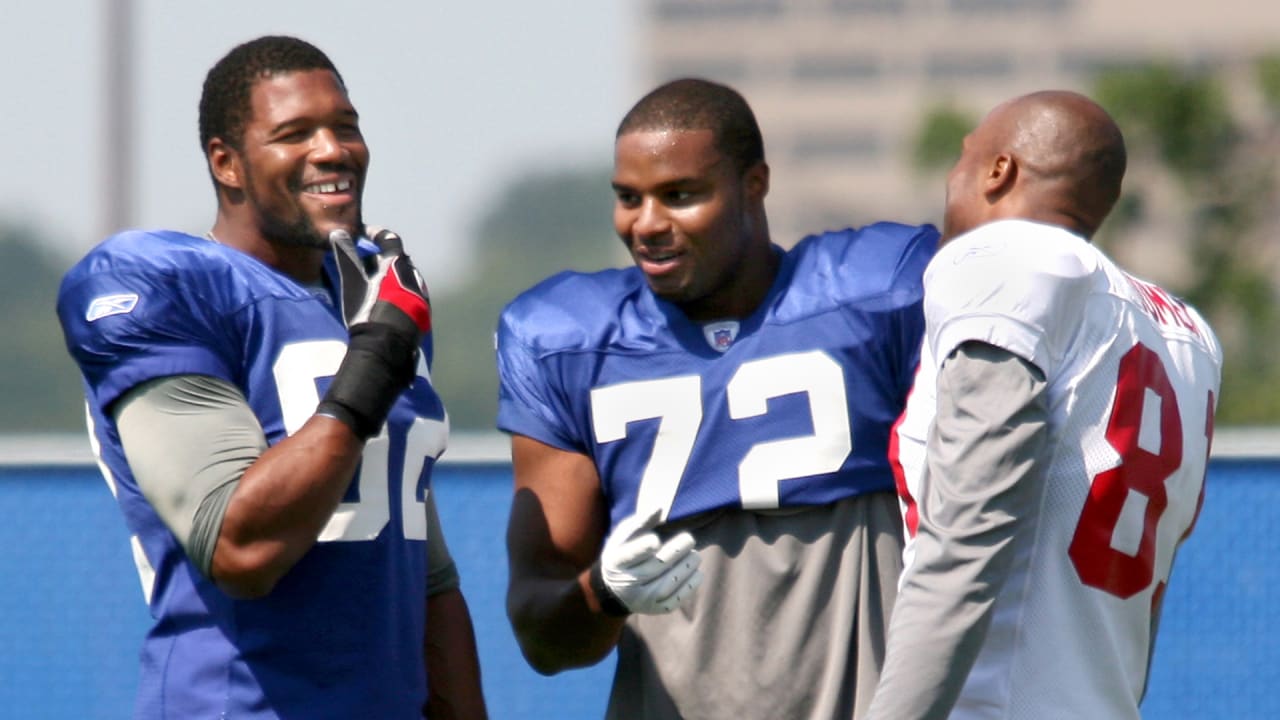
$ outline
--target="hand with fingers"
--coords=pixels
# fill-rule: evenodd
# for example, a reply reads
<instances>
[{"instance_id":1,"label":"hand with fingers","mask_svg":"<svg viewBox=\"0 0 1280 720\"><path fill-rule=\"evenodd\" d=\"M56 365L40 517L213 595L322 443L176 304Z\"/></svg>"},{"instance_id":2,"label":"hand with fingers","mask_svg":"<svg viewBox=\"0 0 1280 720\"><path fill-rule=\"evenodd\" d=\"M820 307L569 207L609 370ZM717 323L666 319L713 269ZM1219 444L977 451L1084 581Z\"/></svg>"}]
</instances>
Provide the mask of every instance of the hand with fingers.
<instances>
[{"instance_id":1,"label":"hand with fingers","mask_svg":"<svg viewBox=\"0 0 1280 720\"><path fill-rule=\"evenodd\" d=\"M430 327L430 305L424 283L403 249L400 237L388 230L369 225L367 232L378 253L361 256L351 235L343 229L331 231L330 238L340 281L340 301L349 336L347 354L316 412L344 421L359 437L366 439L379 432L397 396L414 382L420 342Z\"/></svg>"},{"instance_id":2,"label":"hand with fingers","mask_svg":"<svg viewBox=\"0 0 1280 720\"><path fill-rule=\"evenodd\" d=\"M621 521L606 541L599 560L591 567L590 583L605 613L622 616L632 613L653 614L669 613L682 605L701 583L700 558L691 533L683 531L664 541L655 530L661 518L661 509L642 515L638 513Z\"/></svg>"},{"instance_id":3,"label":"hand with fingers","mask_svg":"<svg viewBox=\"0 0 1280 720\"><path fill-rule=\"evenodd\" d=\"M365 322L381 322L400 325L405 332L412 332L394 310L398 310L423 333L430 329L430 309L425 285L403 248L402 240L396 233L378 226L366 226L367 237L378 249L378 253L361 256L355 241L346 230L338 229L330 233L330 242L334 252L341 285L340 299L346 324L350 327Z\"/></svg>"}]
</instances>

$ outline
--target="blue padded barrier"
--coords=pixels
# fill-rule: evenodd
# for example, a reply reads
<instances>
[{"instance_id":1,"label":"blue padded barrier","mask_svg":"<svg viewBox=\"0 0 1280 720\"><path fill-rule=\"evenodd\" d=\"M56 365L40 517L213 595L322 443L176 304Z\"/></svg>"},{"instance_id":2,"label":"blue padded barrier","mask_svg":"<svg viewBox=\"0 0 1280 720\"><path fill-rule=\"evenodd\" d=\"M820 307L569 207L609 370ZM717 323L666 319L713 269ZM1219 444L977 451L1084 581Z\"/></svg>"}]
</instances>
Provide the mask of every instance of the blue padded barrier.
<instances>
[{"instance_id":1,"label":"blue padded barrier","mask_svg":"<svg viewBox=\"0 0 1280 720\"><path fill-rule=\"evenodd\" d=\"M148 621L123 522L96 468L89 465L0 466L0 636L0 717L114 720L130 716L137 672L137 650ZM1280 718L1280 694L1273 689L1280 680L1280 587L1280 458L1260 459L1215 459L1211 465L1205 508L1196 531L1180 553L1170 586L1144 716L1150 720L1181 718ZM592 668L546 678L531 671L519 654L505 616L505 525L510 499L510 467L502 463L452 464L438 465L434 481L443 525L463 577L463 585L476 625L487 699L495 720L554 718L568 720L601 718L612 672L612 658Z\"/></svg>"}]
</instances>

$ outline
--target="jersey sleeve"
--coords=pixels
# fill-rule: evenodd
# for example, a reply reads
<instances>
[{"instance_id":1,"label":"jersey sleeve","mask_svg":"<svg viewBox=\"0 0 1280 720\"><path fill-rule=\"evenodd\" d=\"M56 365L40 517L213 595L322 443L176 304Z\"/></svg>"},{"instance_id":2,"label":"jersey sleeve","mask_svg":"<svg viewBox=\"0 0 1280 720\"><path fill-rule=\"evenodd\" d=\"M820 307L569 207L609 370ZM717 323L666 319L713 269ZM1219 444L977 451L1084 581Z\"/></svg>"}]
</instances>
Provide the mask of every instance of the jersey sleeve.
<instances>
[{"instance_id":1,"label":"jersey sleeve","mask_svg":"<svg viewBox=\"0 0 1280 720\"><path fill-rule=\"evenodd\" d=\"M906 562L889 629L885 663L868 717L879 719L947 717L982 647L1000 591L1008 579L1017 556L1025 556L1046 488L1042 472L1049 447L1047 385L1037 369L1003 350L980 346L963 349L948 363L938 379L937 415L928 442L928 482L924 484L913 554Z\"/></svg>"},{"instance_id":2,"label":"jersey sleeve","mask_svg":"<svg viewBox=\"0 0 1280 720\"><path fill-rule=\"evenodd\" d=\"M862 227L831 231L805 237L788 255L794 268L786 295L775 314L777 318L794 318L813 314L816 308L838 305L864 322L869 318L877 325L877 346L882 352L885 376L900 404L911 387L919 360L919 352L924 331L923 300L923 274L937 248L939 234L934 226L880 222Z\"/></svg>"},{"instance_id":3,"label":"jersey sleeve","mask_svg":"<svg viewBox=\"0 0 1280 720\"><path fill-rule=\"evenodd\" d=\"M69 351L82 371L88 391L102 408L107 408L129 389L151 379L175 375L206 375L236 383L234 351L242 345L228 335L228 315L223 315L214 296L194 288L178 273L169 273L158 267L137 266L126 269L88 272L68 276L60 293L58 311Z\"/></svg>"},{"instance_id":4,"label":"jersey sleeve","mask_svg":"<svg viewBox=\"0 0 1280 720\"><path fill-rule=\"evenodd\" d=\"M925 273L925 313L927 337L935 362L940 366L957 346L968 341L979 341L1004 349L1027 360L1052 377L1079 326L1084 303L1092 287L1090 258L1077 250L1085 240L1061 230L1028 222L1012 221L985 226L959 238L942 248Z\"/></svg>"},{"instance_id":5,"label":"jersey sleeve","mask_svg":"<svg viewBox=\"0 0 1280 720\"><path fill-rule=\"evenodd\" d=\"M565 419L569 414L568 406L559 400L562 396L552 384L554 375L544 366L537 350L519 334L521 319L516 311L509 307L501 316L495 340L499 386L499 398L497 420L497 428L508 433L523 435L560 449L578 452L584 452L584 443L572 432L572 426Z\"/></svg>"},{"instance_id":6,"label":"jersey sleeve","mask_svg":"<svg viewBox=\"0 0 1280 720\"><path fill-rule=\"evenodd\" d=\"M925 319L923 311L923 275L936 251L939 237L938 231L932 225L922 225L915 231L908 243L895 272L894 286L904 298L896 318L897 334L897 357L901 359L896 365L900 394L904 401L914 383L916 372L921 360L921 351L925 330Z\"/></svg>"}]
</instances>

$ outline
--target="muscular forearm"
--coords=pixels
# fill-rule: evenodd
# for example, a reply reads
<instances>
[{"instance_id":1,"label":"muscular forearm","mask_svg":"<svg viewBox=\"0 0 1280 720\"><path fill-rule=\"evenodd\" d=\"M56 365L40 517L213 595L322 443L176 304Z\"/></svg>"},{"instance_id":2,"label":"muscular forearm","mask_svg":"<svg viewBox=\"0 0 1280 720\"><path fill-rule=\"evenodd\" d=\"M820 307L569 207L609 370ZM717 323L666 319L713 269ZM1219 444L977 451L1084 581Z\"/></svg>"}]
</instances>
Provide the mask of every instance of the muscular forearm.
<instances>
[{"instance_id":1,"label":"muscular forearm","mask_svg":"<svg viewBox=\"0 0 1280 720\"><path fill-rule=\"evenodd\" d=\"M553 674L563 670L591 665L603 659L617 643L625 618L604 614L589 586L588 572L584 570L575 577L527 579L518 584L514 583L508 596L508 613L523 653L532 667L542 674Z\"/></svg>"},{"instance_id":2,"label":"muscular forearm","mask_svg":"<svg viewBox=\"0 0 1280 720\"><path fill-rule=\"evenodd\" d=\"M363 443L346 425L330 417L314 416L297 432L264 452L244 473L227 507L214 552L211 574L217 584L232 595L252 597L264 595L312 546L346 492L359 461Z\"/></svg>"},{"instance_id":3,"label":"muscular forearm","mask_svg":"<svg viewBox=\"0 0 1280 720\"><path fill-rule=\"evenodd\" d=\"M560 450L518 434L512 437L513 465L516 483L507 535L510 577L507 601L508 615L524 655L532 667L540 673L549 674L598 662L616 645L624 619L605 614L590 588L589 569L600 553L609 524L594 462L583 454Z\"/></svg>"},{"instance_id":4,"label":"muscular forearm","mask_svg":"<svg viewBox=\"0 0 1280 720\"><path fill-rule=\"evenodd\" d=\"M294 435L269 448L257 418L239 388L224 380L200 374L161 378L131 389L114 408L114 417L133 476L153 509L183 546L194 565L231 595L248 597L264 595L312 545L348 487L364 445L342 423L327 417L314 417Z\"/></svg>"},{"instance_id":5,"label":"muscular forearm","mask_svg":"<svg viewBox=\"0 0 1280 720\"><path fill-rule=\"evenodd\" d=\"M465 598L459 590L451 589L429 596L427 603L427 628L424 647L429 693L424 713L427 720L483 720L487 715L481 684L481 677L472 622Z\"/></svg>"}]
</instances>

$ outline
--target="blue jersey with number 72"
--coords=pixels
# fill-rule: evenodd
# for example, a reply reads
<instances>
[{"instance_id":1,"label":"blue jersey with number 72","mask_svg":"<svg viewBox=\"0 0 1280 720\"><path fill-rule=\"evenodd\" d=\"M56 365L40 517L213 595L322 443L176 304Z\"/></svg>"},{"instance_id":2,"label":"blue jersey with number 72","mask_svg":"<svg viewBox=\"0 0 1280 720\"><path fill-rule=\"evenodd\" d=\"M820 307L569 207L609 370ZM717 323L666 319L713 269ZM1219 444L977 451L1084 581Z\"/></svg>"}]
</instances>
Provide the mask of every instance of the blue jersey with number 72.
<instances>
[{"instance_id":1,"label":"blue jersey with number 72","mask_svg":"<svg viewBox=\"0 0 1280 720\"><path fill-rule=\"evenodd\" d=\"M938 243L935 228L883 223L808 237L784 254L776 279L760 307L750 317L700 326L650 291L638 268L555 275L522 294L505 309L499 322L497 352L500 389L498 428L560 448L589 455L597 466L613 523L640 509L661 508L669 521L724 507L763 508L823 504L862 493L894 489L886 452L890 427L902 410L918 360L922 331L922 273Z\"/></svg>"}]
</instances>

